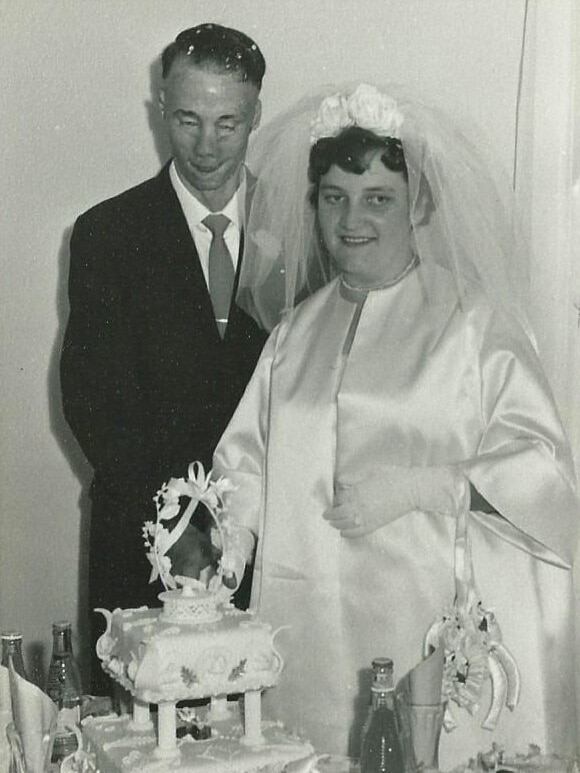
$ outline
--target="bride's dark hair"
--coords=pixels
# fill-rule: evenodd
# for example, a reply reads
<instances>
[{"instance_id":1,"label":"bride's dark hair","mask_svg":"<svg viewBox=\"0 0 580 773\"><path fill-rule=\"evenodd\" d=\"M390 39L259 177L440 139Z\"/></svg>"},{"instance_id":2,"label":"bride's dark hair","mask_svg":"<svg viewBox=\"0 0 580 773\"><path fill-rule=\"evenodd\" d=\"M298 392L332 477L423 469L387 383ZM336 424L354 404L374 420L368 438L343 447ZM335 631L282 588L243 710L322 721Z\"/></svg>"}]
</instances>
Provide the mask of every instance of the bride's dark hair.
<instances>
[{"instance_id":1,"label":"bride's dark hair","mask_svg":"<svg viewBox=\"0 0 580 773\"><path fill-rule=\"evenodd\" d=\"M317 207L318 191L321 178L330 170L331 166L336 165L346 172L361 174L369 168L371 157L377 151L381 151L380 158L385 167L391 171L400 173L408 180L408 174L402 145L400 140L390 137L381 137L369 130L356 126L352 126L342 130L337 136L320 138L311 149L309 160L308 177L312 187L309 192L309 198L314 207Z\"/></svg>"}]
</instances>

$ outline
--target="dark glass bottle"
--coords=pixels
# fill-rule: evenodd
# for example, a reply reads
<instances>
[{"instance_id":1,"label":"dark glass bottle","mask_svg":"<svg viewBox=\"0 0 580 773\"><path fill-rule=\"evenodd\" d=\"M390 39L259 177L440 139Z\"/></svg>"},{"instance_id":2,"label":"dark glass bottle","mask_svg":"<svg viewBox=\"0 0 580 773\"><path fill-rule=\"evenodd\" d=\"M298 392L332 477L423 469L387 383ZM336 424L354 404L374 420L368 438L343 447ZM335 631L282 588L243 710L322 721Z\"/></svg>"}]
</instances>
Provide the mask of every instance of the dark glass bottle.
<instances>
[{"instance_id":1,"label":"dark glass bottle","mask_svg":"<svg viewBox=\"0 0 580 773\"><path fill-rule=\"evenodd\" d=\"M2 655L1 664L8 669L10 660L14 668L24 679L28 680L22 653L22 634L17 631L7 631L2 633Z\"/></svg>"},{"instance_id":2,"label":"dark glass bottle","mask_svg":"<svg viewBox=\"0 0 580 773\"><path fill-rule=\"evenodd\" d=\"M80 710L82 693L79 671L73 655L71 623L66 621L54 622L52 627L53 641L52 655L48 673L46 691L50 698L57 704L59 711L56 732L52 754L52 762L59 762L78 748L77 737L72 728L80 724Z\"/></svg>"},{"instance_id":3,"label":"dark glass bottle","mask_svg":"<svg viewBox=\"0 0 580 773\"><path fill-rule=\"evenodd\" d=\"M373 681L371 689L372 703L363 731L360 763L361 773L404 773L405 763L402 741L395 709L393 674L393 661L387 658L377 658L372 661L373 673Z\"/></svg>"}]
</instances>

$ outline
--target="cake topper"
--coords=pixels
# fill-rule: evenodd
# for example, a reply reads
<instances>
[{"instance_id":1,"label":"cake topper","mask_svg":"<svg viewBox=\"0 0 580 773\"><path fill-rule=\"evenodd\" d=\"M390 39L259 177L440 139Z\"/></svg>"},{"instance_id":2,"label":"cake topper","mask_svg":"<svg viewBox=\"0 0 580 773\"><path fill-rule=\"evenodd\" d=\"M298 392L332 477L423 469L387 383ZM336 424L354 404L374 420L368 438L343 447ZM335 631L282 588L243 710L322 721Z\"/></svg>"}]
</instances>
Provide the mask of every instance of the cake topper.
<instances>
[{"instance_id":1,"label":"cake topper","mask_svg":"<svg viewBox=\"0 0 580 773\"><path fill-rule=\"evenodd\" d=\"M158 515L155 522L149 520L144 523L143 534L148 559L152 567L149 583L160 579L166 591L159 596L165 602L165 619L176 619L176 612L173 604L181 599L200 602L213 600L221 602L227 601L234 591L241 576L238 565L240 561L236 540L236 528L228 516L224 496L235 488L227 478L212 479L211 471L206 475L203 465L196 461L189 465L187 475L182 478L172 478L159 489L154 498ZM204 506L213 521L211 532L211 543L220 554L214 574L203 571L198 579L174 572L171 558L168 553L181 537L194 517L199 504ZM215 608L211 614L207 609L202 618L207 622L207 615L216 616ZM178 519L171 529L169 523ZM168 611L167 602L172 606L172 611ZM236 584L230 581L236 575Z\"/></svg>"}]
</instances>

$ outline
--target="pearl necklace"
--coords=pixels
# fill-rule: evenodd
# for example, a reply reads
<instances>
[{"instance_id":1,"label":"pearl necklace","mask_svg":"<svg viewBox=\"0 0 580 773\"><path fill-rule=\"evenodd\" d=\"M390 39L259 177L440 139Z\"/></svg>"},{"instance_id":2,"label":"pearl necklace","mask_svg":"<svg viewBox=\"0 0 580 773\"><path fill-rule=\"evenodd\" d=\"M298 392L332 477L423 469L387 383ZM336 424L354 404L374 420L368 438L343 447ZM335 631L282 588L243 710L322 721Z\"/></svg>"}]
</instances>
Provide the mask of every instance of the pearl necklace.
<instances>
[{"instance_id":1,"label":"pearl necklace","mask_svg":"<svg viewBox=\"0 0 580 773\"><path fill-rule=\"evenodd\" d=\"M409 263L404 267L402 271L393 278L381 284L370 287L359 287L352 285L346 280L342 274L340 276L340 280L344 287L355 292L369 292L384 289L393 286L402 280L419 262L418 256L414 255Z\"/></svg>"}]
</instances>

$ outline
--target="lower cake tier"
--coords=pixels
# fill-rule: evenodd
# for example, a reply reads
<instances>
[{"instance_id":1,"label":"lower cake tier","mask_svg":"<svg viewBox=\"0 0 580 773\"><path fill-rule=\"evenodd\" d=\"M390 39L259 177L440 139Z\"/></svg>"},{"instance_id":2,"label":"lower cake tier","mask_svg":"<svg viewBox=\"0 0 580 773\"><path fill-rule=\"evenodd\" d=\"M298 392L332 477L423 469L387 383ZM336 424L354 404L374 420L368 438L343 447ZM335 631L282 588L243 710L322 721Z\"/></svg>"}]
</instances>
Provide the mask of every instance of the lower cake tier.
<instances>
[{"instance_id":1,"label":"lower cake tier","mask_svg":"<svg viewBox=\"0 0 580 773\"><path fill-rule=\"evenodd\" d=\"M163 759L156 755L157 736L154 728L147 730L136 730L131 728L132 717L128 715L112 715L104 717L89 717L82 722L83 748L97 756L97 773L282 773L288 764L311 757L314 751L311 745L285 731L279 723L263 722L262 727L264 742L253 747L242 744L243 726L237 717L216 722L212 726L212 737L207 740L196 740L190 735L185 735L177 741L177 750L175 756Z\"/></svg>"}]
</instances>

